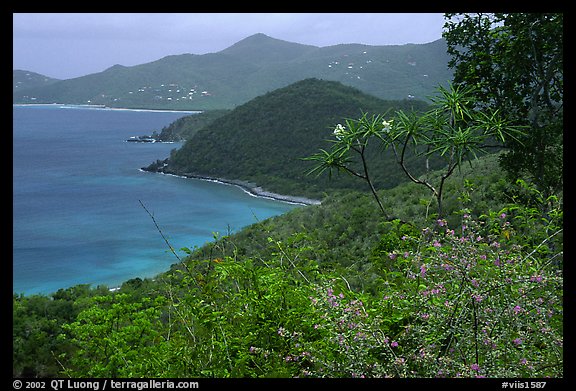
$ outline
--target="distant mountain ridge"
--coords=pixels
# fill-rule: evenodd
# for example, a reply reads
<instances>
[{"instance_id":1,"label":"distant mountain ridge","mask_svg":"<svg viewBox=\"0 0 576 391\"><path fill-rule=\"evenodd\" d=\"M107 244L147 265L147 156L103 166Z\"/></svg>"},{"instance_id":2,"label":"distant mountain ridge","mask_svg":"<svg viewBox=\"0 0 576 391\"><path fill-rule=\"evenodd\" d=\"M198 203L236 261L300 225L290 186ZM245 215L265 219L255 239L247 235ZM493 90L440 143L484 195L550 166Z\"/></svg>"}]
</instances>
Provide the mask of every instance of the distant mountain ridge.
<instances>
[{"instance_id":1,"label":"distant mountain ridge","mask_svg":"<svg viewBox=\"0 0 576 391\"><path fill-rule=\"evenodd\" d=\"M262 33L258 33L244 39L221 51L219 53L231 56L244 61L253 62L261 66L266 65L290 61L319 49L320 48L316 46L294 43L270 37Z\"/></svg>"},{"instance_id":2,"label":"distant mountain ridge","mask_svg":"<svg viewBox=\"0 0 576 391\"><path fill-rule=\"evenodd\" d=\"M115 65L101 72L76 78L57 81L24 89L13 88L13 103L47 103L98 104L114 107L200 110L233 108L269 91L286 86L297 81L312 77L327 80L337 81L383 99L425 99L434 93L437 86L451 80L452 74L447 65L449 60L445 41L441 39L427 44L417 44L374 46L358 44L345 44L323 47L301 44L280 40L260 33L248 37L217 53L172 55L152 62L134 66Z\"/></svg>"},{"instance_id":3,"label":"distant mountain ridge","mask_svg":"<svg viewBox=\"0 0 576 391\"><path fill-rule=\"evenodd\" d=\"M29 71L21 70L13 70L13 93L17 92L24 91L31 88L40 87L46 86L54 83L59 81L59 79L51 78L47 76L33 72Z\"/></svg>"}]
</instances>

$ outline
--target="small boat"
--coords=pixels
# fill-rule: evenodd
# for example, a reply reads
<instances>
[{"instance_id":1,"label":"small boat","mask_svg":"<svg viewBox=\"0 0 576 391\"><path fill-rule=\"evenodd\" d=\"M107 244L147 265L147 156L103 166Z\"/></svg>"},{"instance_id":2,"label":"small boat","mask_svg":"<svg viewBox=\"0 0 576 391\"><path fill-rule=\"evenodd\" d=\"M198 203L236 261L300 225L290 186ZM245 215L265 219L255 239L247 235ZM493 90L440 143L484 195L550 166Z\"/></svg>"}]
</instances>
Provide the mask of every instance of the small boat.
<instances>
[{"instance_id":1,"label":"small boat","mask_svg":"<svg viewBox=\"0 0 576 391\"><path fill-rule=\"evenodd\" d=\"M153 143L157 141L156 139L150 136L133 136L126 140L128 142L138 142L149 143Z\"/></svg>"}]
</instances>

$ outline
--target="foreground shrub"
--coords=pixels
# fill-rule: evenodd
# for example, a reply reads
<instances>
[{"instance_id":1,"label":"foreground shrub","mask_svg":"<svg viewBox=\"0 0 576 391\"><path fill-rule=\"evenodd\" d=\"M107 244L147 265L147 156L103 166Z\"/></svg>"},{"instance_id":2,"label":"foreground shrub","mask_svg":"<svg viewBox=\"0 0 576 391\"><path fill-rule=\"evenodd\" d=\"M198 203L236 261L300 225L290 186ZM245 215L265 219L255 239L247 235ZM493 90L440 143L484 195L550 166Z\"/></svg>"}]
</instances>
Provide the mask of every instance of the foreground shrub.
<instances>
[{"instance_id":1,"label":"foreground shrub","mask_svg":"<svg viewBox=\"0 0 576 391\"><path fill-rule=\"evenodd\" d=\"M418 237L402 236L403 240L411 243L412 250L405 250L407 243L399 247L404 250L388 252L387 257L396 264L388 279L383 271L381 296L364 303L345 289L329 286L311 300L318 309L318 327L324 330L326 343L310 353L311 361L317 364L301 374L312 376L463 377L561 377L563 361L563 317L562 298L563 280L561 271L562 245L559 239L562 229L557 227L558 220L533 222L533 228L546 232L557 228L534 247L515 235L514 227L505 212L487 214L480 222L464 212L461 225L457 231L448 227L445 220L438 220L434 227L424 229ZM527 215L515 206L516 219L525 220ZM403 279L398 279L398 270L404 270Z\"/></svg>"},{"instance_id":2,"label":"foreground shrub","mask_svg":"<svg viewBox=\"0 0 576 391\"><path fill-rule=\"evenodd\" d=\"M373 257L384 257L385 261L372 263L379 271L376 286L362 292L351 288L345 269L322 272L317 264L305 258L305 249L291 242L269 241L272 255L266 259L244 259L234 250L230 256L194 262L163 277L154 297L132 297L122 292L93 298L93 305L79 313L75 321L64 327L63 341L74 347L69 354L60 356L65 374L70 376L237 377L563 377L563 334L562 213L551 207L543 219L530 208L514 206L475 218L463 211L459 227L451 227L442 219L421 230L396 224L380 242Z\"/></svg>"}]
</instances>

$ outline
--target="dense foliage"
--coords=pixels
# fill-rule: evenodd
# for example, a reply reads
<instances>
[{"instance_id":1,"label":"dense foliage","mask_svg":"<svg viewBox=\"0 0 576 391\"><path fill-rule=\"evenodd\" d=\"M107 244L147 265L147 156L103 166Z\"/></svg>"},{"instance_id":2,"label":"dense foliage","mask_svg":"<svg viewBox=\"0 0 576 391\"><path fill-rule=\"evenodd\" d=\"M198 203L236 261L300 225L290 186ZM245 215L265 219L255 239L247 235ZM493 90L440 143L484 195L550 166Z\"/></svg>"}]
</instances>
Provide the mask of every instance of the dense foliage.
<instances>
[{"instance_id":1,"label":"dense foliage","mask_svg":"<svg viewBox=\"0 0 576 391\"><path fill-rule=\"evenodd\" d=\"M502 156L502 162L512 180L523 178L533 181L542 192L549 195L562 191L563 181L563 14L532 13L492 14L447 14L444 35L448 45L448 52L453 57L449 63L454 70L454 83L474 87L477 100L483 107L497 109L506 113L510 120L527 127L528 131L520 138L507 140L508 152Z\"/></svg>"},{"instance_id":2,"label":"dense foliage","mask_svg":"<svg viewBox=\"0 0 576 391\"><path fill-rule=\"evenodd\" d=\"M191 174L210 177L241 180L254 183L268 190L283 194L321 198L326 191L336 189L365 189L365 185L345 176L332 180L325 178L315 178L305 174L313 165L302 159L327 144L335 124L347 117L355 117L363 113L379 113L393 110L420 111L427 107L426 103L417 100L385 101L337 82L314 79L306 79L256 98L214 121L201 129L179 149L172 153L165 171L178 174ZM370 153L375 156L370 160L375 166L375 181L383 188L393 187L404 180L402 173L386 169L394 157L390 154L380 157L376 146Z\"/></svg>"},{"instance_id":3,"label":"dense foliage","mask_svg":"<svg viewBox=\"0 0 576 391\"><path fill-rule=\"evenodd\" d=\"M477 134L464 135L476 119L469 117L449 135L443 124L438 138L413 138L459 163L446 176L446 166L426 170L425 179L392 181L399 154L384 155L379 147L360 151L374 169L355 183L371 182L372 195L365 186L361 191L341 180L308 182L302 157L311 155L328 136L346 136L336 124L345 122L351 129L363 120L378 119L380 131L393 127L379 120L392 109L418 120L429 107L415 101L384 102L335 83L310 79L262 96L204 125L170 160L173 170L205 169L210 176L242 177L294 194L297 186L309 189L317 184L316 195L326 192L321 205L303 207L253 225L237 233L214 233L214 241L200 248L183 248L172 268L152 279L134 278L118 288L75 286L49 295L13 296L13 375L53 377L181 377L432 378L564 378L563 197L560 186L545 186L531 175L511 181L501 166L506 151L466 160L476 149ZM517 21L535 18L532 28L545 25L538 16L522 15L502 19L506 28L518 27ZM419 182L435 182L442 179L442 208L436 208L437 196ZM466 23L453 39L479 39ZM562 133L561 120L551 119L542 129ZM339 168L357 173L359 165L344 158ZM562 167L551 162L550 178L562 173ZM473 107L490 116L488 101ZM528 152L537 154L530 140L524 140ZM401 176L412 170L406 166L397 173ZM398 127L398 134L406 136L405 128Z\"/></svg>"},{"instance_id":4,"label":"dense foliage","mask_svg":"<svg viewBox=\"0 0 576 391\"><path fill-rule=\"evenodd\" d=\"M206 126L216 119L228 113L230 110L210 110L186 116L180 118L162 129L157 140L164 141L180 141L190 139L202 128Z\"/></svg>"},{"instance_id":5,"label":"dense foliage","mask_svg":"<svg viewBox=\"0 0 576 391\"><path fill-rule=\"evenodd\" d=\"M265 265L233 255L190 265L187 271L175 276L178 288L167 278L153 297L133 298L124 293L95 297L93 306L79 314L76 321L64 327L64 338L79 347L65 373L74 376L136 377L144 376L173 377L177 376L256 377L264 376L361 377L523 377L562 376L562 277L556 237L561 231L554 221L541 227L549 232L537 247L526 247L514 237L527 213L516 208L503 210L478 220L465 213L457 230L448 227L443 219L431 227L401 235L402 247L381 255L390 268L380 268L379 295L369 295L350 288L344 276L321 272L308 259L300 259L300 250L280 242L270 241L277 252Z\"/></svg>"},{"instance_id":6,"label":"dense foliage","mask_svg":"<svg viewBox=\"0 0 576 391\"><path fill-rule=\"evenodd\" d=\"M50 296L14 297L14 375L121 377L421 377L562 377L563 305L563 243L561 198L546 198L523 181L511 188L495 169L498 156L492 156L450 180L446 221L428 212L432 200L425 190L411 183L380 192L381 199L398 212L399 220L385 221L367 193L333 196L320 205L296 209L285 215L263 221L232 236L215 234L215 241L200 249L185 250L190 256L154 279L132 279L112 293L106 289L69 288ZM540 202L552 206L546 217L541 215ZM515 201L531 198L527 207ZM482 208L487 204L497 207L491 211ZM515 198L521 192L530 197Z\"/></svg>"}]
</instances>

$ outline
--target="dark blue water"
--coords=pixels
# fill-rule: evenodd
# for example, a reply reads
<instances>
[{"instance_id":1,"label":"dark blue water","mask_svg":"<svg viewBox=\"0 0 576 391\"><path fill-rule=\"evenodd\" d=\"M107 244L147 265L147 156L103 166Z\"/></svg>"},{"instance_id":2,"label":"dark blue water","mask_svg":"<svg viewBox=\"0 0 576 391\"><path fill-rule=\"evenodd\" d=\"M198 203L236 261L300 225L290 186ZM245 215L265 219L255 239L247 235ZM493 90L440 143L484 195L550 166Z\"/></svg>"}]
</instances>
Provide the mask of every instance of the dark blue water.
<instances>
[{"instance_id":1,"label":"dark blue water","mask_svg":"<svg viewBox=\"0 0 576 391\"><path fill-rule=\"evenodd\" d=\"M212 239L215 232L226 234L230 229L234 232L250 224L293 209L295 205L251 196L237 187L140 171L140 167L169 156L170 151L181 144L143 143L124 142L131 136L149 134L190 113L114 110L49 106L13 106L13 291L17 293L48 293L78 284L115 286L132 277L152 277L177 261L139 201L149 210L174 248L201 246Z\"/></svg>"}]
</instances>

